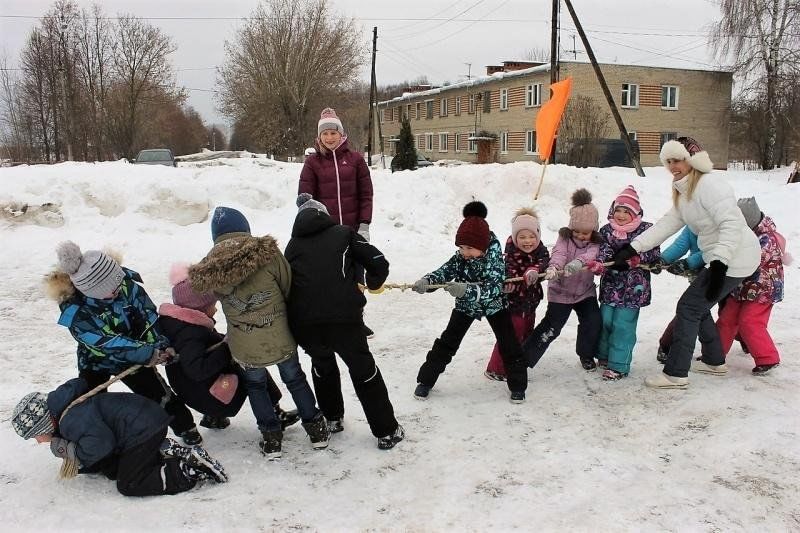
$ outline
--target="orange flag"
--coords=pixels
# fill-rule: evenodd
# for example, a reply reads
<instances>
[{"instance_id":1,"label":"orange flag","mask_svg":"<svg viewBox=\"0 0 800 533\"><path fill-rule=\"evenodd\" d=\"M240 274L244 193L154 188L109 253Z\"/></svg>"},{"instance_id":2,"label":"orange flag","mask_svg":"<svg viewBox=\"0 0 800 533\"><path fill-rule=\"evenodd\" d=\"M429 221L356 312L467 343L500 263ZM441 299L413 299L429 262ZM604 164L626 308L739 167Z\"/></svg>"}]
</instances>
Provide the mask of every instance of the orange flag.
<instances>
[{"instance_id":1,"label":"orange flag","mask_svg":"<svg viewBox=\"0 0 800 533\"><path fill-rule=\"evenodd\" d=\"M537 149L539 157L542 161L547 162L551 157L554 140L562 117L570 95L573 80L569 77L551 85L552 96L548 102L543 105L538 114L536 120L536 131Z\"/></svg>"}]
</instances>

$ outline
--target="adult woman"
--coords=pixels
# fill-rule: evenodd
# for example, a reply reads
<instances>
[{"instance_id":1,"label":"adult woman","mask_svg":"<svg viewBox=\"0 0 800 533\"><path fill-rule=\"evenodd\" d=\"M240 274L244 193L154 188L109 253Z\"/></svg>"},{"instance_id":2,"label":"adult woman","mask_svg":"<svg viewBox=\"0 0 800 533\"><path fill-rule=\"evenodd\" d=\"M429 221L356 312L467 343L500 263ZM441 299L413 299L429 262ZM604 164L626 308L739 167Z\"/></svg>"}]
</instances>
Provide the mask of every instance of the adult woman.
<instances>
[{"instance_id":1,"label":"adult woman","mask_svg":"<svg viewBox=\"0 0 800 533\"><path fill-rule=\"evenodd\" d=\"M718 333L709 310L757 269L760 261L760 249L758 240L745 222L732 189L726 182L706 175L714 168L709 157L692 138L682 137L664 144L660 154L661 161L673 177L672 189L673 207L657 222L614 256L615 266L624 267L625 262L635 255L657 246L686 225L698 236L698 246L708 267L699 274L680 298L677 305L674 339L662 374L646 378L645 385L655 388L686 388L696 338L701 340L702 358L693 367L693 371L723 376L727 371Z\"/></svg>"}]
</instances>

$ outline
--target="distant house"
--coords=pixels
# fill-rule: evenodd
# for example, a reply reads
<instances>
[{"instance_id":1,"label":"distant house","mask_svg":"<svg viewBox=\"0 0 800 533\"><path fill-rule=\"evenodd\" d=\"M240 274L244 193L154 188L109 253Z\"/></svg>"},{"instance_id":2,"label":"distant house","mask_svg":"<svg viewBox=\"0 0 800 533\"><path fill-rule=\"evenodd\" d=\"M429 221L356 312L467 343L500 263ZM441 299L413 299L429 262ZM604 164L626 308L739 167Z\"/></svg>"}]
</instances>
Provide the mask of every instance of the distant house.
<instances>
[{"instance_id":1,"label":"distant house","mask_svg":"<svg viewBox=\"0 0 800 533\"><path fill-rule=\"evenodd\" d=\"M448 159L476 161L478 148L475 132L489 132L494 138L494 159L498 162L537 161L535 121L539 109L549 98L549 64L507 60L502 66L488 66L486 76L439 88L415 87L402 96L377 103L385 150L391 154L400 128L401 114L409 117L417 148L431 160ZM678 136L689 135L698 140L720 169L727 165L732 78L732 72L613 64L602 64L601 68L630 136L638 141L642 165L647 166L660 165L658 154L663 143ZM559 78L573 77L573 96L582 95L591 97L606 110L607 105L591 64L561 60ZM609 112L609 137L619 137L619 130Z\"/></svg>"}]
</instances>

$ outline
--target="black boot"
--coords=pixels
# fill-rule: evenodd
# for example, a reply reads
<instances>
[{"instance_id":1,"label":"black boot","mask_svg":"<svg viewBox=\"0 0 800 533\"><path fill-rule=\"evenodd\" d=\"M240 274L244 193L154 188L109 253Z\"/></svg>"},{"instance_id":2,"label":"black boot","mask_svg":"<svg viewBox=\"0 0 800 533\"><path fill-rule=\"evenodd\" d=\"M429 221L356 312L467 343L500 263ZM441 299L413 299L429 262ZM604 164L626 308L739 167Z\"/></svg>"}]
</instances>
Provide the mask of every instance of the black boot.
<instances>
[{"instance_id":1,"label":"black boot","mask_svg":"<svg viewBox=\"0 0 800 533\"><path fill-rule=\"evenodd\" d=\"M327 423L323 415L320 413L312 422L302 424L308 435L314 449L323 449L327 447L330 434Z\"/></svg>"},{"instance_id":2,"label":"black boot","mask_svg":"<svg viewBox=\"0 0 800 533\"><path fill-rule=\"evenodd\" d=\"M279 430L274 431L262 431L262 440L259 445L262 452L268 459L276 459L281 457L282 453L281 449L283 432Z\"/></svg>"},{"instance_id":3,"label":"black boot","mask_svg":"<svg viewBox=\"0 0 800 533\"><path fill-rule=\"evenodd\" d=\"M276 404L273 407L276 415L280 422L282 430L284 430L288 427L298 422L300 419L298 412L295 410L286 411L281 408L280 405Z\"/></svg>"},{"instance_id":4,"label":"black boot","mask_svg":"<svg viewBox=\"0 0 800 533\"><path fill-rule=\"evenodd\" d=\"M202 437L199 432L196 426L191 428L178 435L183 441L187 446L194 446L202 444Z\"/></svg>"},{"instance_id":5,"label":"black boot","mask_svg":"<svg viewBox=\"0 0 800 533\"><path fill-rule=\"evenodd\" d=\"M230 419L227 417L215 417L207 415L204 415L199 424L200 426L211 429L223 429L227 428L230 424Z\"/></svg>"}]
</instances>

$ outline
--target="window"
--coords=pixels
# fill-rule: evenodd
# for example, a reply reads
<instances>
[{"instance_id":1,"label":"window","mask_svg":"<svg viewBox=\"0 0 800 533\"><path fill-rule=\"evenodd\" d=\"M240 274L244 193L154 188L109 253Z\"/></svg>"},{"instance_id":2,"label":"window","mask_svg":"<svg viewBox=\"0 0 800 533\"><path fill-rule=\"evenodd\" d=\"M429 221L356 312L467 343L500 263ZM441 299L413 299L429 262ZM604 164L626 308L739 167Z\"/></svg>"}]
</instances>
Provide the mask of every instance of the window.
<instances>
[{"instance_id":1,"label":"window","mask_svg":"<svg viewBox=\"0 0 800 533\"><path fill-rule=\"evenodd\" d=\"M525 97L525 107L535 107L541 105L541 92L542 84L529 84L526 86Z\"/></svg>"},{"instance_id":2,"label":"window","mask_svg":"<svg viewBox=\"0 0 800 533\"><path fill-rule=\"evenodd\" d=\"M678 98L679 88L676 86L662 86L661 105L662 109L678 109Z\"/></svg>"},{"instance_id":3,"label":"window","mask_svg":"<svg viewBox=\"0 0 800 533\"><path fill-rule=\"evenodd\" d=\"M500 92L500 110L507 110L508 108L508 89L501 89Z\"/></svg>"},{"instance_id":4,"label":"window","mask_svg":"<svg viewBox=\"0 0 800 533\"><path fill-rule=\"evenodd\" d=\"M439 152L447 152L448 150L448 133L444 132L446 133L439 133Z\"/></svg>"},{"instance_id":5,"label":"window","mask_svg":"<svg viewBox=\"0 0 800 533\"><path fill-rule=\"evenodd\" d=\"M420 150L424 145L424 136L420 134L416 136L416 143L415 147Z\"/></svg>"},{"instance_id":6,"label":"window","mask_svg":"<svg viewBox=\"0 0 800 533\"><path fill-rule=\"evenodd\" d=\"M425 136L425 150L429 152L433 151L433 137L434 137L433 133L426 133Z\"/></svg>"},{"instance_id":7,"label":"window","mask_svg":"<svg viewBox=\"0 0 800 533\"><path fill-rule=\"evenodd\" d=\"M468 152L473 153L477 153L477 140L472 139L475 135L475 132L471 132L469 133L468 144Z\"/></svg>"},{"instance_id":8,"label":"window","mask_svg":"<svg viewBox=\"0 0 800 533\"><path fill-rule=\"evenodd\" d=\"M426 104L426 119L432 119L433 117L433 100L428 100L424 103Z\"/></svg>"},{"instance_id":9,"label":"window","mask_svg":"<svg viewBox=\"0 0 800 533\"><path fill-rule=\"evenodd\" d=\"M660 138L660 142L661 148L667 142L671 140L673 140L677 138L677 133L675 132L661 132Z\"/></svg>"},{"instance_id":10,"label":"window","mask_svg":"<svg viewBox=\"0 0 800 533\"><path fill-rule=\"evenodd\" d=\"M483 113L490 113L491 109L491 91L484 91L483 94Z\"/></svg>"},{"instance_id":11,"label":"window","mask_svg":"<svg viewBox=\"0 0 800 533\"><path fill-rule=\"evenodd\" d=\"M637 139L637 133L634 131L629 131L628 134L630 140L632 141L636 141Z\"/></svg>"},{"instance_id":12,"label":"window","mask_svg":"<svg viewBox=\"0 0 800 533\"><path fill-rule=\"evenodd\" d=\"M622 84L622 101L621 106L624 108L634 108L638 107L638 85L634 84Z\"/></svg>"},{"instance_id":13,"label":"window","mask_svg":"<svg viewBox=\"0 0 800 533\"><path fill-rule=\"evenodd\" d=\"M448 115L448 99L443 97L440 101L440 111L439 116L443 117Z\"/></svg>"},{"instance_id":14,"label":"window","mask_svg":"<svg viewBox=\"0 0 800 533\"><path fill-rule=\"evenodd\" d=\"M508 132L506 131L501 131L500 134L500 153L505 154L509 153L508 152Z\"/></svg>"},{"instance_id":15,"label":"window","mask_svg":"<svg viewBox=\"0 0 800 533\"><path fill-rule=\"evenodd\" d=\"M411 107L410 103L405 106L405 117L406 119L410 119Z\"/></svg>"},{"instance_id":16,"label":"window","mask_svg":"<svg viewBox=\"0 0 800 533\"><path fill-rule=\"evenodd\" d=\"M461 142L462 134L458 133L455 133L454 136L455 152L460 152L461 150Z\"/></svg>"},{"instance_id":17,"label":"window","mask_svg":"<svg viewBox=\"0 0 800 533\"><path fill-rule=\"evenodd\" d=\"M474 114L475 112L475 94L470 94L469 96L468 109L468 113L470 114Z\"/></svg>"},{"instance_id":18,"label":"window","mask_svg":"<svg viewBox=\"0 0 800 533\"><path fill-rule=\"evenodd\" d=\"M525 138L526 139L525 146L525 152L528 154L537 154L536 147L536 130L527 130Z\"/></svg>"},{"instance_id":19,"label":"window","mask_svg":"<svg viewBox=\"0 0 800 533\"><path fill-rule=\"evenodd\" d=\"M421 102L417 102L416 105L415 115L415 119L419 120L421 117Z\"/></svg>"},{"instance_id":20,"label":"window","mask_svg":"<svg viewBox=\"0 0 800 533\"><path fill-rule=\"evenodd\" d=\"M454 114L457 116L461 114L461 98L462 97L459 96L455 97L455 107Z\"/></svg>"}]
</instances>

